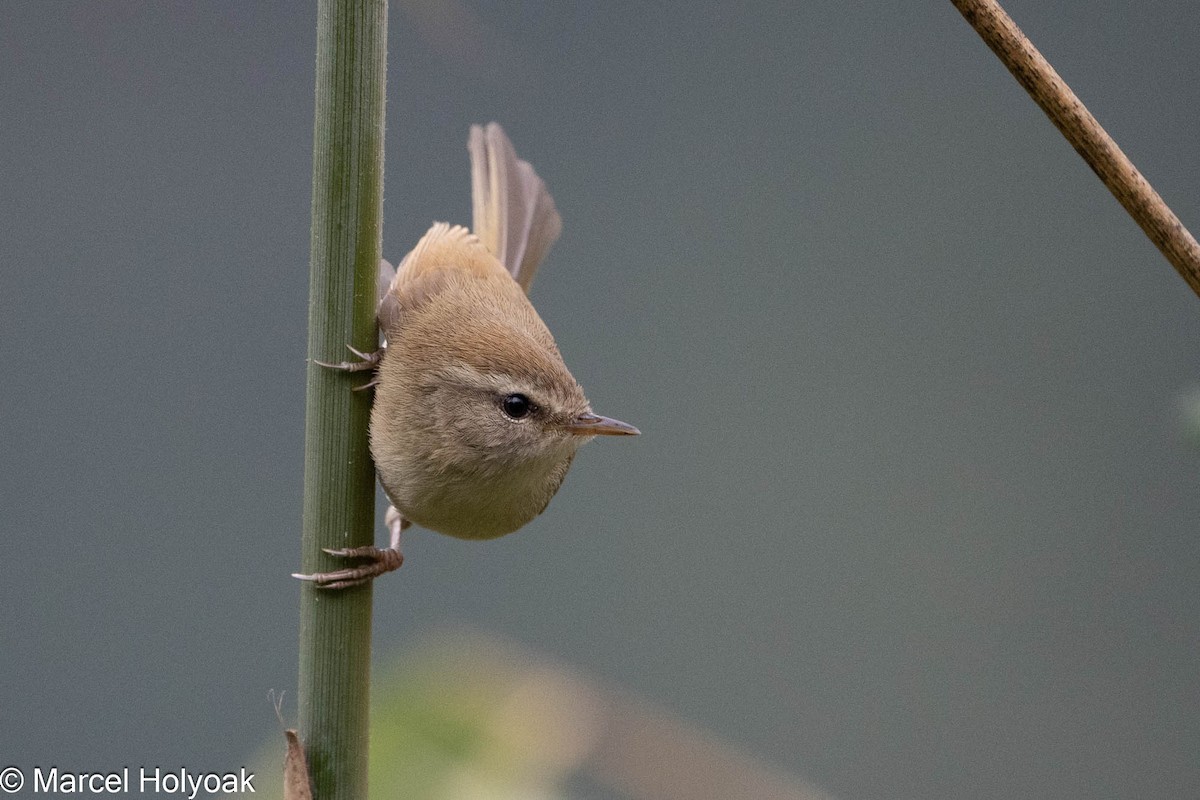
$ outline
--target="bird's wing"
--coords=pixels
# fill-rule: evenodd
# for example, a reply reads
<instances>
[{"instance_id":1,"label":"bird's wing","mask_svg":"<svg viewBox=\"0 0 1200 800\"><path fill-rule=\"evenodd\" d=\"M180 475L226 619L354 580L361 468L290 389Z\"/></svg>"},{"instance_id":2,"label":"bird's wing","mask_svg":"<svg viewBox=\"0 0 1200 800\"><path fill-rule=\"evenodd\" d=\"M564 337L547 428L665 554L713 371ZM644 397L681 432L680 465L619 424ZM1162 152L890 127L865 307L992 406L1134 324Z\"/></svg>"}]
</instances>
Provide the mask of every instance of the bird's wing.
<instances>
[{"instance_id":1,"label":"bird's wing","mask_svg":"<svg viewBox=\"0 0 1200 800\"><path fill-rule=\"evenodd\" d=\"M377 316L380 328L386 332L396 324L402 309L422 300L442 284L447 273L463 273L481 278L501 276L506 274L501 264L482 244L479 238L462 226L451 226L444 221L433 224L413 249L404 258L392 274L384 261L380 267L379 284L382 291L377 308Z\"/></svg>"},{"instance_id":2,"label":"bird's wing","mask_svg":"<svg viewBox=\"0 0 1200 800\"><path fill-rule=\"evenodd\" d=\"M381 259L377 279L377 320L380 331L386 336L386 332L395 321L399 311L399 307L395 297L390 293L398 271L385 259Z\"/></svg>"}]
</instances>

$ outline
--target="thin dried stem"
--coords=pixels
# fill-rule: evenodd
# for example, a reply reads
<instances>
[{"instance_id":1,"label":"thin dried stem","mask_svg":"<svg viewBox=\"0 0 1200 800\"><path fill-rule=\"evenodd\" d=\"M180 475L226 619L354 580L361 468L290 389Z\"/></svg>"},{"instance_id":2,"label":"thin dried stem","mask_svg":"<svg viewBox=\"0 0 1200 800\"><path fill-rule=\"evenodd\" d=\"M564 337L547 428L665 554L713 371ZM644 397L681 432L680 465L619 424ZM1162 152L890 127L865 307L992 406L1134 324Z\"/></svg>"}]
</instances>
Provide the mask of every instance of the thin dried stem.
<instances>
[{"instance_id":1,"label":"thin dried stem","mask_svg":"<svg viewBox=\"0 0 1200 800\"><path fill-rule=\"evenodd\" d=\"M1107 187L1194 291L1200 296L1200 245L1192 235L1069 87L995 0L950 0Z\"/></svg>"}]
</instances>

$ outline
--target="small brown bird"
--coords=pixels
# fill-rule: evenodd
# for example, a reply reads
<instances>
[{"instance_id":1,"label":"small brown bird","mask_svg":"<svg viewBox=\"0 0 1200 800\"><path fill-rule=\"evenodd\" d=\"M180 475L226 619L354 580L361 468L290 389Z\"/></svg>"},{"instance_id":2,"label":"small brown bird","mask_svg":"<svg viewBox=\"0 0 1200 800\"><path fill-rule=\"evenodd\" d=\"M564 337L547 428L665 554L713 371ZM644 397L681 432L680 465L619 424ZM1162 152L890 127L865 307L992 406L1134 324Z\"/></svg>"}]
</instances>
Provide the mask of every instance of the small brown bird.
<instances>
[{"instance_id":1,"label":"small brown bird","mask_svg":"<svg viewBox=\"0 0 1200 800\"><path fill-rule=\"evenodd\" d=\"M471 127L468 145L471 160L474 234L462 227L436 222L394 271L386 261L381 264L378 321L385 343L380 352L359 355L363 361L324 365L350 371L377 369L369 440L380 483L392 504L386 517L392 546L328 550L333 555L370 559L362 566L300 577L327 589L361 584L401 565L400 534L411 523L463 539L489 539L513 532L541 513L559 488L578 448L597 435L636 435L640 431L626 423L594 414L586 396L563 362L554 339L525 295L540 263L561 231L561 219L543 182L528 163L519 159L499 124Z\"/></svg>"}]
</instances>

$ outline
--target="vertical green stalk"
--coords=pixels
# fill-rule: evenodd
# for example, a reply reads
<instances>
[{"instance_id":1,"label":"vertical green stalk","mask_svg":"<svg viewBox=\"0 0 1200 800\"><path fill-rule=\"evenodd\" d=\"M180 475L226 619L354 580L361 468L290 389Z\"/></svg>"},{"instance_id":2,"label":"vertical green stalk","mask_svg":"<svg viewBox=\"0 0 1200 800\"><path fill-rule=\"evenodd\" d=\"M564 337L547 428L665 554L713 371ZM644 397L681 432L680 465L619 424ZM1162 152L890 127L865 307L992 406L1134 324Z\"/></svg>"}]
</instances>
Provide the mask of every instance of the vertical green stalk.
<instances>
[{"instance_id":1,"label":"vertical green stalk","mask_svg":"<svg viewBox=\"0 0 1200 800\"><path fill-rule=\"evenodd\" d=\"M345 566L322 552L323 547L340 548L372 544L374 531L374 471L368 448L369 393L352 392L348 374L320 368L311 360L341 361L349 343L364 351L376 350L375 279L381 254L387 0L318 0L308 355L310 362L307 376L302 568L306 574ZM345 590L323 591L306 582L301 585L299 720L316 800L365 800L367 793L368 711L372 591L370 585Z\"/></svg>"}]
</instances>

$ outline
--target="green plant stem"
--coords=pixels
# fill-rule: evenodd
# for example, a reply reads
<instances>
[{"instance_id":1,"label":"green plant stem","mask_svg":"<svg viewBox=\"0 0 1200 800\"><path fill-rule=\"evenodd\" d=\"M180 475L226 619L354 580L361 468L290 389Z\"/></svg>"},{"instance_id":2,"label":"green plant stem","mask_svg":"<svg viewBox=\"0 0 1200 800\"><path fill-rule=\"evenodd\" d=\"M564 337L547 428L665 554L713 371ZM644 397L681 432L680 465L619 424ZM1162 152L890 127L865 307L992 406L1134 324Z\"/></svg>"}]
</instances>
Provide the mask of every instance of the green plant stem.
<instances>
[{"instance_id":1,"label":"green plant stem","mask_svg":"<svg viewBox=\"0 0 1200 800\"><path fill-rule=\"evenodd\" d=\"M349 343L366 352L376 349L375 279L381 254L387 0L319 0L318 5L307 385L302 570L307 574L344 566L321 550L372 544L374 533L374 470L367 445L370 394L350 391L359 379L314 365L311 360L341 361ZM301 585L299 727L306 750L316 800L365 800L367 793L368 712L372 594L370 584L346 590L323 591L306 582Z\"/></svg>"}]
</instances>

